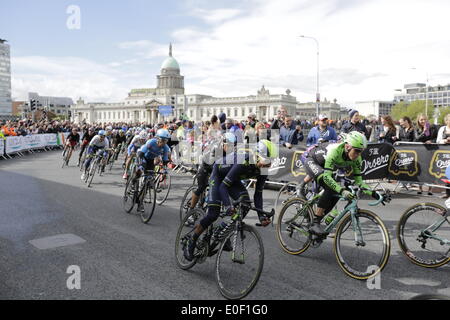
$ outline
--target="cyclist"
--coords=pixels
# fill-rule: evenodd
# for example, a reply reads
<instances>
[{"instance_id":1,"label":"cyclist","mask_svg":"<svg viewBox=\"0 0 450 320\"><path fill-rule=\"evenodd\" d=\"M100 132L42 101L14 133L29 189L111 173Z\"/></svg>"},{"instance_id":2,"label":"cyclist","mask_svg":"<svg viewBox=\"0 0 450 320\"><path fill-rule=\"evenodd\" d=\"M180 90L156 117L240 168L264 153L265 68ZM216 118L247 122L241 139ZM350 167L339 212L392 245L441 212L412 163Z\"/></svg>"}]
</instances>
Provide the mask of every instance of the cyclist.
<instances>
[{"instance_id":1,"label":"cyclist","mask_svg":"<svg viewBox=\"0 0 450 320\"><path fill-rule=\"evenodd\" d=\"M125 133L123 129L120 129L116 134L112 136L112 147L115 151L114 158L114 160L117 160L121 149L123 144L126 142L126 138Z\"/></svg>"},{"instance_id":2,"label":"cyclist","mask_svg":"<svg viewBox=\"0 0 450 320\"><path fill-rule=\"evenodd\" d=\"M106 137L106 133L104 130L100 130L98 134L93 138L89 144L89 148L88 148L86 160L84 166L84 171L80 179L84 181L85 175L88 171L92 160L92 155L102 150L104 159L107 155L107 151L106 151L109 147L109 141Z\"/></svg>"},{"instance_id":3,"label":"cyclist","mask_svg":"<svg viewBox=\"0 0 450 320\"><path fill-rule=\"evenodd\" d=\"M230 165L229 163L230 156L224 157L223 161L216 161L211 175L207 214L195 227L193 234L184 250L184 256L188 261L192 261L196 243L201 234L211 225L216 221L219 216L222 204L226 212L230 215L234 213L234 209L230 202L230 196L236 200L241 198L243 202L250 203L250 198L248 192L241 180L256 178L254 202L256 208L262 210L263 202L263 190L267 175L262 174L261 169L271 167L271 159L278 156L278 147L268 140L260 140L257 145L257 150L252 163L249 161L251 155L239 153L232 155L232 160ZM267 226L270 222L270 218L263 215L258 212L259 219L262 226ZM224 251L231 251L231 243L225 243Z\"/></svg>"},{"instance_id":4,"label":"cyclist","mask_svg":"<svg viewBox=\"0 0 450 320\"><path fill-rule=\"evenodd\" d=\"M357 131L353 131L346 135L344 142L339 143L329 144L328 143L318 146L310 151L305 161L305 167L307 174L315 180L320 186L324 188L324 192L318 202L317 208L311 228L312 232L320 236L326 234L324 228L321 224L323 217L333 209L339 199L338 194L348 200L353 200L355 196L352 192L341 186L333 179L333 172L339 169L352 168L355 184L361 187L364 193L373 197L378 200L379 198L379 193L372 191L368 185L363 182L361 172L362 159L361 156L362 151L367 147L367 140L364 135Z\"/></svg>"},{"instance_id":5,"label":"cyclist","mask_svg":"<svg viewBox=\"0 0 450 320\"><path fill-rule=\"evenodd\" d=\"M68 159L67 157L66 165L68 165L73 151L80 141L80 135L78 134L78 130L77 128L73 128L71 132L68 136L67 138L67 142L64 150L63 155L64 156L66 152L69 152Z\"/></svg>"},{"instance_id":6,"label":"cyclist","mask_svg":"<svg viewBox=\"0 0 450 320\"><path fill-rule=\"evenodd\" d=\"M148 137L147 133L144 130L137 135L133 138L128 148L128 152L125 166L125 170L123 175L123 179L128 179L128 170L132 160L136 154L139 148L143 146L147 141Z\"/></svg>"},{"instance_id":7,"label":"cyclist","mask_svg":"<svg viewBox=\"0 0 450 320\"><path fill-rule=\"evenodd\" d=\"M159 129L156 134L155 138L151 139L145 143L142 147L138 149L137 154L137 159L138 165L136 173L135 179L138 179L143 171L154 170L155 164L155 159L161 157L164 165L164 169L166 169L166 165L170 162L169 154L170 156L170 150L167 143L170 138L169 132L165 129ZM143 203L138 203L138 211L143 211Z\"/></svg>"},{"instance_id":8,"label":"cyclist","mask_svg":"<svg viewBox=\"0 0 450 320\"><path fill-rule=\"evenodd\" d=\"M190 205L190 209L194 209L199 200L200 196L206 189L208 185L209 178L213 170L214 163L220 158L224 155L229 154L235 151L234 147L237 141L235 135L231 133L225 133L222 139L219 135L219 137L210 141L205 145L205 149L203 151L202 162L198 170L197 180L198 182L198 188L193 191L192 197Z\"/></svg>"},{"instance_id":9,"label":"cyclist","mask_svg":"<svg viewBox=\"0 0 450 320\"><path fill-rule=\"evenodd\" d=\"M85 133L82 140L80 154L79 152L79 157L77 166L79 166L81 161L82 156L90 142L96 135L95 131L93 127L90 127Z\"/></svg>"},{"instance_id":10,"label":"cyclist","mask_svg":"<svg viewBox=\"0 0 450 320\"><path fill-rule=\"evenodd\" d=\"M302 155L300 159L303 165L304 167L305 165L306 159L308 158L310 151L314 149L318 146L323 144L323 146L327 146L330 143L343 142L346 136L346 134L344 133L340 133L337 137L337 141L335 140L328 140L319 139L315 145L309 146L306 150ZM305 190L305 185L313 180L313 177L312 177L307 174L306 175L303 180L299 187L300 191L300 195L303 199L307 200L306 197L307 190Z\"/></svg>"}]
</instances>

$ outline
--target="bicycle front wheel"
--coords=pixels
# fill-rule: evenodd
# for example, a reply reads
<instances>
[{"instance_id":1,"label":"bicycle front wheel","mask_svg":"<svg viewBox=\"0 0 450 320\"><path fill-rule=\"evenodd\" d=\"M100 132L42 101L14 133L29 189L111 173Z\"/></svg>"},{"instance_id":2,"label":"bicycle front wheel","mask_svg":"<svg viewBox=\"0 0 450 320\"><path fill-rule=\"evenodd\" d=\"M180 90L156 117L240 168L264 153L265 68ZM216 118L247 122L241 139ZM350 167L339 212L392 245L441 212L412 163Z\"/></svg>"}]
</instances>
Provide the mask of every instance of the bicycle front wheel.
<instances>
[{"instance_id":1,"label":"bicycle front wheel","mask_svg":"<svg viewBox=\"0 0 450 320\"><path fill-rule=\"evenodd\" d=\"M198 208L191 211L190 214L185 216L182 221L178 229L175 246L175 256L177 264L182 270L187 270L193 267L196 263L197 259L190 261L186 260L184 256L184 250L188 243L189 238L192 237L194 229L201 219L205 216L205 212Z\"/></svg>"},{"instance_id":2,"label":"bicycle front wheel","mask_svg":"<svg viewBox=\"0 0 450 320\"><path fill-rule=\"evenodd\" d=\"M276 228L277 237L283 250L292 255L297 255L303 253L309 248L311 241L309 230L312 224L313 218L313 213L310 205L306 203L303 199L297 198L292 198L284 204L278 217Z\"/></svg>"},{"instance_id":3,"label":"bicycle front wheel","mask_svg":"<svg viewBox=\"0 0 450 320\"><path fill-rule=\"evenodd\" d=\"M405 211L400 220L397 227L397 236L400 247L403 252L410 261L417 265L428 268L436 268L446 264L450 261L450 246L439 240L450 240L450 222L444 218L447 211L444 207L433 203L420 203L409 208Z\"/></svg>"},{"instance_id":4,"label":"bicycle front wheel","mask_svg":"<svg viewBox=\"0 0 450 320\"><path fill-rule=\"evenodd\" d=\"M197 189L197 186L190 186L186 191L182 199L180 207L180 221L182 221L189 211L191 204L192 199L192 195L193 191Z\"/></svg>"},{"instance_id":5,"label":"bicycle front wheel","mask_svg":"<svg viewBox=\"0 0 450 320\"><path fill-rule=\"evenodd\" d=\"M260 277L263 268L264 260L264 249L262 239L255 229L248 225L242 224L239 229L227 236L220 246L217 256L216 265L216 278L220 293L226 298L233 300L241 299L248 295L255 287ZM231 241L232 251L224 251L224 247L227 241Z\"/></svg>"},{"instance_id":6,"label":"bicycle front wheel","mask_svg":"<svg viewBox=\"0 0 450 320\"><path fill-rule=\"evenodd\" d=\"M346 215L337 227L334 245L334 251L339 265L346 274L354 279L365 280L374 277L380 273L386 265L390 254L391 243L388 231L382 221L377 215L370 211L360 209L353 220L350 214Z\"/></svg>"},{"instance_id":7,"label":"bicycle front wheel","mask_svg":"<svg viewBox=\"0 0 450 320\"><path fill-rule=\"evenodd\" d=\"M276 212L279 212L287 201L296 195L296 188L297 184L289 183L287 183L280 189L275 200L274 207Z\"/></svg>"},{"instance_id":8,"label":"bicycle front wheel","mask_svg":"<svg viewBox=\"0 0 450 320\"><path fill-rule=\"evenodd\" d=\"M164 175L159 175L157 179L156 188L157 200L156 200L158 205L162 205L167 199L170 191L171 185L171 178L170 174L162 174Z\"/></svg>"},{"instance_id":9,"label":"bicycle front wheel","mask_svg":"<svg viewBox=\"0 0 450 320\"><path fill-rule=\"evenodd\" d=\"M126 184L122 204L123 202L123 207L126 212L129 213L133 210L135 203L135 188L137 187L137 183L133 183L133 179L131 178L130 177Z\"/></svg>"},{"instance_id":10,"label":"bicycle front wheel","mask_svg":"<svg viewBox=\"0 0 450 320\"><path fill-rule=\"evenodd\" d=\"M96 171L98 166L98 162L95 160L94 160L89 171L89 175L87 183L88 183L88 187L90 187L92 183Z\"/></svg>"},{"instance_id":11,"label":"bicycle front wheel","mask_svg":"<svg viewBox=\"0 0 450 320\"><path fill-rule=\"evenodd\" d=\"M149 222L153 215L155 210L156 202L156 192L155 188L150 186L147 184L142 192L144 192L144 193L143 197L141 197L143 204L143 209L140 213L142 222L146 224Z\"/></svg>"}]
</instances>

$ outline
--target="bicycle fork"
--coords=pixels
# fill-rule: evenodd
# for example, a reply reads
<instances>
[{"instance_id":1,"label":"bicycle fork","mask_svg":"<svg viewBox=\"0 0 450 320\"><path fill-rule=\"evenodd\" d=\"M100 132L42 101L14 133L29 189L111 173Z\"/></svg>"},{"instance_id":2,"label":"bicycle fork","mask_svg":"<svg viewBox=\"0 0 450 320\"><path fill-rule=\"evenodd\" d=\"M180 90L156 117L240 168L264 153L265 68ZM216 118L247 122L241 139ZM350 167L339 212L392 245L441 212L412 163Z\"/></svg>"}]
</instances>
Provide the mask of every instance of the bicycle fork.
<instances>
[{"instance_id":1,"label":"bicycle fork","mask_svg":"<svg viewBox=\"0 0 450 320\"><path fill-rule=\"evenodd\" d=\"M359 246L364 247L366 244L363 238L362 232L361 230L359 218L358 219L356 210L353 209L351 212L351 217L353 230L355 235L355 242L356 246Z\"/></svg>"}]
</instances>

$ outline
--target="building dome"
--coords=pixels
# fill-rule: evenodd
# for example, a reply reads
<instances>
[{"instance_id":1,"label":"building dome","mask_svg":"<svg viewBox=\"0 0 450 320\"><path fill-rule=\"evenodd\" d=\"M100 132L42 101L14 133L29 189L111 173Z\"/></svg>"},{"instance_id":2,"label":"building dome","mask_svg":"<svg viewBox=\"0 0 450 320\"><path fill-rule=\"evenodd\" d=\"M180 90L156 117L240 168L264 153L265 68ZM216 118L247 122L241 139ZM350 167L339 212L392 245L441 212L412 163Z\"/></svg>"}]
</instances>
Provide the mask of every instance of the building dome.
<instances>
[{"instance_id":1,"label":"building dome","mask_svg":"<svg viewBox=\"0 0 450 320\"><path fill-rule=\"evenodd\" d=\"M174 57L173 59L172 52L172 44L170 44L169 51L169 57L166 58L163 62L162 67L161 65L161 70L164 69L173 69L180 70L179 64L178 63Z\"/></svg>"},{"instance_id":2,"label":"building dome","mask_svg":"<svg viewBox=\"0 0 450 320\"><path fill-rule=\"evenodd\" d=\"M167 58L166 58L163 63L161 67L161 69L180 69L178 62L171 56Z\"/></svg>"}]
</instances>

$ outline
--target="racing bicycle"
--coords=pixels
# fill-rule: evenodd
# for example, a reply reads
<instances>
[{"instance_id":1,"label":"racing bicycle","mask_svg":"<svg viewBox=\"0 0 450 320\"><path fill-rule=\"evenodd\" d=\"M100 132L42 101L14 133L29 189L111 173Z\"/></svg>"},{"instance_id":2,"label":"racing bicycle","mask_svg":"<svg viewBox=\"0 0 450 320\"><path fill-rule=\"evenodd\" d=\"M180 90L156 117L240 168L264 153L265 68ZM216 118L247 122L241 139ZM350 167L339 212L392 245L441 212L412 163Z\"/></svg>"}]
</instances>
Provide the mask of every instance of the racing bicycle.
<instances>
[{"instance_id":1,"label":"racing bicycle","mask_svg":"<svg viewBox=\"0 0 450 320\"><path fill-rule=\"evenodd\" d=\"M383 222L374 212L358 208L358 200L362 191L360 187L347 186L355 196L355 199L350 201L327 226L325 235L319 236L310 231L314 216L314 208L324 191L323 190L308 201L301 198L292 198L285 203L278 217L276 232L278 240L283 250L292 255L299 255L305 252L309 247L318 248L336 226L334 242L334 252L339 266L347 275L355 279L364 280L374 277L381 272L386 265L390 254L391 244L389 233ZM390 195L383 196L379 194L379 200L368 204L373 207L385 201L390 202ZM332 211L323 218L326 221Z\"/></svg>"}]
</instances>

